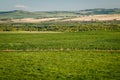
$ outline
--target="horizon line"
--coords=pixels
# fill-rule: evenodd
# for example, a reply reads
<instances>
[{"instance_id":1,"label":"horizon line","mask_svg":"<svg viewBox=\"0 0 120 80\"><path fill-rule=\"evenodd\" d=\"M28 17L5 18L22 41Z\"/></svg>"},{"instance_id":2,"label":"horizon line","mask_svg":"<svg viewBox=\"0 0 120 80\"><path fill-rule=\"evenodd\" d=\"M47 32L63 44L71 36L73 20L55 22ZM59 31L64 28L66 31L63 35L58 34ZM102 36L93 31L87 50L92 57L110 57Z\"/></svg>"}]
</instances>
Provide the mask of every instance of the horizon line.
<instances>
[{"instance_id":1,"label":"horizon line","mask_svg":"<svg viewBox=\"0 0 120 80\"><path fill-rule=\"evenodd\" d=\"M40 10L35 11L29 10L19 9L7 10L2 11L4 10L0 10L0 12L4 12L13 11L22 11L35 12L47 12L48 11L48 12L61 11L80 11L84 10L97 9L120 9L120 8L88 8L84 9L74 10Z\"/></svg>"}]
</instances>

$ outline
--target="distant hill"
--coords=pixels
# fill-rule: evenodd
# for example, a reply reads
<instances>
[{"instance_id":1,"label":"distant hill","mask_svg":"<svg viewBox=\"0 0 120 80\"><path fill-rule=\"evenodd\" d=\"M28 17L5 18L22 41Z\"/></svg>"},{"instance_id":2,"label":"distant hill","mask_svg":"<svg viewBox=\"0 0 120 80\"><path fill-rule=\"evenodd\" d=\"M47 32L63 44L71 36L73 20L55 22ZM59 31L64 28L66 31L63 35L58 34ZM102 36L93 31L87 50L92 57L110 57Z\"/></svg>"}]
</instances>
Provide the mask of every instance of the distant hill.
<instances>
[{"instance_id":1,"label":"distant hill","mask_svg":"<svg viewBox=\"0 0 120 80\"><path fill-rule=\"evenodd\" d=\"M77 14L73 11L43 11L31 12L20 10L16 10L12 11L0 12L0 19L14 19L18 18L16 19L27 18L40 18L53 17L63 17L74 16L78 16L78 14Z\"/></svg>"},{"instance_id":2,"label":"distant hill","mask_svg":"<svg viewBox=\"0 0 120 80\"><path fill-rule=\"evenodd\" d=\"M81 10L77 13L83 15L90 15L103 14L120 14L120 9L118 8L110 9L98 8L96 9L91 9Z\"/></svg>"},{"instance_id":3,"label":"distant hill","mask_svg":"<svg viewBox=\"0 0 120 80\"><path fill-rule=\"evenodd\" d=\"M42 11L32 12L20 10L6 11L1 11L0 14L0 19L4 19L2 20L7 19L14 19L29 18L39 18L54 17L75 17L83 15L89 15L104 14L120 14L120 9L119 8L109 9L103 9L100 8L96 9L89 9L77 11Z\"/></svg>"}]
</instances>

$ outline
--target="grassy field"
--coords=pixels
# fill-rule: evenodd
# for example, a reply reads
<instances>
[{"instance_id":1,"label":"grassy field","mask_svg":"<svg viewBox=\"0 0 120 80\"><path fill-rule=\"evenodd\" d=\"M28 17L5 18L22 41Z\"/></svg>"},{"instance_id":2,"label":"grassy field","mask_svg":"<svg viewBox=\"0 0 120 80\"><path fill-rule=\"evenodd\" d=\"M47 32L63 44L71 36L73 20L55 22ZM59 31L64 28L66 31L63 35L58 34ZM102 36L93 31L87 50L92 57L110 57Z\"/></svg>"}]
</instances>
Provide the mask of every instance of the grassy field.
<instances>
[{"instance_id":1,"label":"grassy field","mask_svg":"<svg viewBox=\"0 0 120 80\"><path fill-rule=\"evenodd\" d=\"M120 68L119 70L120 64L120 55L118 52L100 51L101 52L93 51L66 51L61 52L57 51L44 51L42 52L7 52L9 53L4 52L0 52L0 80L119 80L120 78Z\"/></svg>"},{"instance_id":2,"label":"grassy field","mask_svg":"<svg viewBox=\"0 0 120 80\"><path fill-rule=\"evenodd\" d=\"M88 31L86 32L66 33L12 33L6 32L8 33L1 32L0 35L0 80L119 80L120 78L120 68L119 70L120 64L120 36L119 38L120 32L118 31Z\"/></svg>"},{"instance_id":3,"label":"grassy field","mask_svg":"<svg viewBox=\"0 0 120 80\"><path fill-rule=\"evenodd\" d=\"M88 31L86 32L70 33L0 33L0 49L1 51L12 50L30 51L34 51L53 50L82 50L92 50L96 49L103 50L120 50L120 36L119 38L120 32L116 31Z\"/></svg>"}]
</instances>

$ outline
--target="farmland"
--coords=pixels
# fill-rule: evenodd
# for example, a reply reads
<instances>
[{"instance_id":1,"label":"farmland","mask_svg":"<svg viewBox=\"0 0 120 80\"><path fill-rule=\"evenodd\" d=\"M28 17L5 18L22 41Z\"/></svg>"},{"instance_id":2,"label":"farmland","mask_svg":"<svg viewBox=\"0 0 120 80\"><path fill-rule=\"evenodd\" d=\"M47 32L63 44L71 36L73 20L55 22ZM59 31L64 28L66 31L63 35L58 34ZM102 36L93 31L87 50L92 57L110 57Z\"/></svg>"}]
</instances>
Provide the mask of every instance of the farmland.
<instances>
[{"instance_id":1,"label":"farmland","mask_svg":"<svg viewBox=\"0 0 120 80\"><path fill-rule=\"evenodd\" d=\"M55 51L44 51L40 52L0 52L0 79L3 80L119 80L120 78L119 74L120 72L119 66L120 62L120 55L118 52L100 51L101 52L93 51L59 51L61 52Z\"/></svg>"},{"instance_id":2,"label":"farmland","mask_svg":"<svg viewBox=\"0 0 120 80\"><path fill-rule=\"evenodd\" d=\"M120 71L119 66L120 68L120 26L119 21L108 21L104 22L60 22L30 23L1 23L0 26L0 80L118 80L120 79L119 75Z\"/></svg>"},{"instance_id":3,"label":"farmland","mask_svg":"<svg viewBox=\"0 0 120 80\"><path fill-rule=\"evenodd\" d=\"M0 49L1 51L12 50L29 51L37 51L52 50L52 51L56 50L60 51L58 50L92 50L96 49L101 50L119 50L120 48L119 44L120 42L120 36L119 38L120 33L117 31L88 31L84 32L80 32L72 33L67 32L59 33L27 33L0 33Z\"/></svg>"}]
</instances>

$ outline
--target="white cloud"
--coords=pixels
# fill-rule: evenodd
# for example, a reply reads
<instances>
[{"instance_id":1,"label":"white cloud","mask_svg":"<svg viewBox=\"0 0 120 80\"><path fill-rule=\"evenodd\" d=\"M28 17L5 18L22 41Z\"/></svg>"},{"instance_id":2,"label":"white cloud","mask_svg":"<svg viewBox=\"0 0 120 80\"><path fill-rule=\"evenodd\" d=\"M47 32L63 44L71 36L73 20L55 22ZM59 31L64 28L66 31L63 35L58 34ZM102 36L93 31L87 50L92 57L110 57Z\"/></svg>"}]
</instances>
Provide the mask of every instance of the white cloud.
<instances>
[{"instance_id":1,"label":"white cloud","mask_svg":"<svg viewBox=\"0 0 120 80\"><path fill-rule=\"evenodd\" d=\"M13 7L20 9L27 9L27 6L23 5L16 5Z\"/></svg>"}]
</instances>

